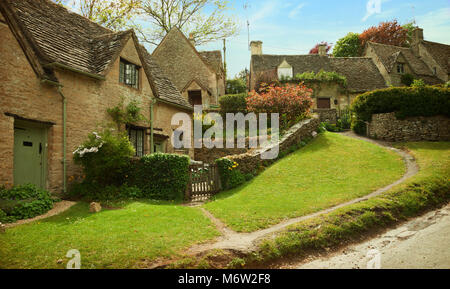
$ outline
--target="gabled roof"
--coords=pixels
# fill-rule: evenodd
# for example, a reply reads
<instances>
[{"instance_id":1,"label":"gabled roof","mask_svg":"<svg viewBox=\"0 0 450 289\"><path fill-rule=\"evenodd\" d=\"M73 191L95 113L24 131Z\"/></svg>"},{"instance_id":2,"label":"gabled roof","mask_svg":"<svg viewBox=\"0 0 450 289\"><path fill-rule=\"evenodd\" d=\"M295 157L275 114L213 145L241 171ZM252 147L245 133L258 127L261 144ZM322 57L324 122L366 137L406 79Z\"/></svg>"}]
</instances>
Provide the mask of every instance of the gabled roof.
<instances>
[{"instance_id":1,"label":"gabled roof","mask_svg":"<svg viewBox=\"0 0 450 289\"><path fill-rule=\"evenodd\" d=\"M0 9L4 15L12 31L15 35L39 77L58 82L52 69L53 65L57 64L82 73L102 79L107 74L128 41L133 39L155 96L175 104L191 108L190 104L184 101L182 96L162 73L143 47L140 47L133 30L114 32L99 25L78 14L70 12L65 8L48 0L1 0Z\"/></svg>"},{"instance_id":2,"label":"gabled roof","mask_svg":"<svg viewBox=\"0 0 450 289\"><path fill-rule=\"evenodd\" d=\"M421 44L423 44L428 51L440 66L448 72L446 73L450 73L450 45L427 41L422 41Z\"/></svg>"},{"instance_id":3,"label":"gabled roof","mask_svg":"<svg viewBox=\"0 0 450 289\"><path fill-rule=\"evenodd\" d=\"M200 55L205 58L208 63L214 68L217 74L221 74L224 72L224 68L222 59L222 55L220 50L216 50L212 51L203 51L199 52Z\"/></svg>"},{"instance_id":4,"label":"gabled roof","mask_svg":"<svg viewBox=\"0 0 450 289\"><path fill-rule=\"evenodd\" d=\"M212 94L212 93L208 86L203 83L198 79L196 78L192 78L185 86L182 90L182 92L183 92L188 89L191 85L191 84L195 82L198 85L204 90L206 90L211 96Z\"/></svg>"},{"instance_id":5,"label":"gabled roof","mask_svg":"<svg viewBox=\"0 0 450 289\"><path fill-rule=\"evenodd\" d=\"M153 55L157 54L160 49L162 49L162 48L169 37L169 36L174 34L178 36L182 41L186 41L188 44L193 50L196 55L201 59L208 69L217 74L216 70L213 66L208 60L207 58L202 56L191 42L178 27L175 26L167 33L160 43L153 52L152 55Z\"/></svg>"},{"instance_id":6,"label":"gabled roof","mask_svg":"<svg viewBox=\"0 0 450 289\"><path fill-rule=\"evenodd\" d=\"M367 44L375 53L378 57L389 73L394 69L396 61L401 53L404 57L412 69L414 73L420 76L428 76L432 77L433 73L423 60L422 60L415 55L411 48L388 45L371 42Z\"/></svg>"},{"instance_id":7,"label":"gabled roof","mask_svg":"<svg viewBox=\"0 0 450 289\"><path fill-rule=\"evenodd\" d=\"M386 84L384 79L377 68L372 59L360 57L350 58L333 58L316 55L253 55L251 59L252 68L254 72L264 72L276 70L278 66L285 61L292 66L294 75L308 72L312 72L316 73L322 70L330 72L336 72L346 77L349 90L356 92L368 91L376 89L385 88Z\"/></svg>"}]
</instances>

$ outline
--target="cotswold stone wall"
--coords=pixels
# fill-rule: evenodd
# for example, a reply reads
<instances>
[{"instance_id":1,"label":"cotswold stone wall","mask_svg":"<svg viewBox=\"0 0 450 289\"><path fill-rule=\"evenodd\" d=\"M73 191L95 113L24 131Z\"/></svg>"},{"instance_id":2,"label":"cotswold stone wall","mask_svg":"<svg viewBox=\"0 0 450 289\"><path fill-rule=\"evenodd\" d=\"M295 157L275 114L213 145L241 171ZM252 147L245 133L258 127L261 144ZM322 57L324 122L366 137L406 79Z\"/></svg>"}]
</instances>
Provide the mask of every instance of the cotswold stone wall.
<instances>
[{"instance_id":1,"label":"cotswold stone wall","mask_svg":"<svg viewBox=\"0 0 450 289\"><path fill-rule=\"evenodd\" d=\"M411 117L404 120L398 120L395 115L395 113L387 113L385 114L376 114L372 116L372 121L368 126L368 135L373 138L394 142L409 141L450 141L450 119L444 116L426 117Z\"/></svg>"},{"instance_id":2,"label":"cotswold stone wall","mask_svg":"<svg viewBox=\"0 0 450 289\"><path fill-rule=\"evenodd\" d=\"M314 113L317 113L319 116L320 122L327 122L332 124L336 124L337 122L337 110L335 109L316 109L315 108Z\"/></svg>"},{"instance_id":3,"label":"cotswold stone wall","mask_svg":"<svg viewBox=\"0 0 450 289\"><path fill-rule=\"evenodd\" d=\"M232 155L237 155L247 153L248 149L245 148L241 149L237 148L231 149L227 149L225 148L221 149L213 148L215 149L202 148L200 149L195 149L195 160L210 164L214 163L217 159Z\"/></svg>"},{"instance_id":4,"label":"cotswold stone wall","mask_svg":"<svg viewBox=\"0 0 450 289\"><path fill-rule=\"evenodd\" d=\"M313 138L320 124L319 118L314 117L314 118L302 121L291 128L281 139L279 143L279 152L281 153L288 150L289 148L307 138ZM272 146L256 150L240 155L236 155L225 157L238 163L240 171L245 174L252 174L256 172L265 162L270 162L270 160L264 160L260 157L263 153L270 150Z\"/></svg>"}]
</instances>

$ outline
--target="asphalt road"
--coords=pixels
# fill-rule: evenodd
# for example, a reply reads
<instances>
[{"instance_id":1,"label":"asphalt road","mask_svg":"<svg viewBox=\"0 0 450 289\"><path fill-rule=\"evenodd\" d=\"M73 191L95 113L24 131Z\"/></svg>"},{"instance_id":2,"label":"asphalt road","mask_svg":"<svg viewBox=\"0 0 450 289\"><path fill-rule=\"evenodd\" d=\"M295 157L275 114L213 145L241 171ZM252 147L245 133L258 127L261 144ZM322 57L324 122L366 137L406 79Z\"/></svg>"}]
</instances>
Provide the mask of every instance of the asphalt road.
<instances>
[{"instance_id":1,"label":"asphalt road","mask_svg":"<svg viewBox=\"0 0 450 289\"><path fill-rule=\"evenodd\" d=\"M429 213L425 215L407 222L398 227L370 240L360 244L352 245L328 256L289 266L290 268L311 269L364 269L368 268L381 269L450 269L450 204L443 208Z\"/></svg>"}]
</instances>

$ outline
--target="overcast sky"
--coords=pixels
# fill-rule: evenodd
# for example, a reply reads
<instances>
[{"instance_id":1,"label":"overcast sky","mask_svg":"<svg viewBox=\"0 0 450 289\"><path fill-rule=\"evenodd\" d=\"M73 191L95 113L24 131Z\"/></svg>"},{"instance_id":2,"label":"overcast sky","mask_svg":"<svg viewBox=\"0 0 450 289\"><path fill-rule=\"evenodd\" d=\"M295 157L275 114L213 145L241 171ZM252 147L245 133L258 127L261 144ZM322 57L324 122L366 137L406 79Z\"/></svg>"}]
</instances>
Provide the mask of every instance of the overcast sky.
<instances>
[{"instance_id":1,"label":"overcast sky","mask_svg":"<svg viewBox=\"0 0 450 289\"><path fill-rule=\"evenodd\" d=\"M396 19L403 24L415 20L418 26L424 29L424 35L426 40L450 44L450 0L370 0L370 9L367 9L368 0L346 0L342 1L330 0L236 0L230 2L233 7L232 13L236 16L241 26L239 35L227 40L227 58L229 78L249 66L250 54L248 47L247 18L250 24L250 40L263 40L263 53L270 54L307 54L316 43L323 41L334 43L349 32L361 32L371 26L376 25L380 22ZM222 40L205 46L198 47L199 50L223 49ZM248 2L248 8L244 9L244 2ZM377 1L381 1L381 5L377 5Z\"/></svg>"}]
</instances>

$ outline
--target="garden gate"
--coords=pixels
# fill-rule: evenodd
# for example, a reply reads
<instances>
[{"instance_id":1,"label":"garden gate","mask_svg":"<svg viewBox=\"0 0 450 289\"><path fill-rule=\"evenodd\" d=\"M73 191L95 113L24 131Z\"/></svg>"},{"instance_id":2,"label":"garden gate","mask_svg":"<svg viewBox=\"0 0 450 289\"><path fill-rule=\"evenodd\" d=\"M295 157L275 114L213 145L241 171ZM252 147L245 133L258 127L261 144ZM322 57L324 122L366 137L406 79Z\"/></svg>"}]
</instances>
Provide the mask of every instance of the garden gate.
<instances>
[{"instance_id":1,"label":"garden gate","mask_svg":"<svg viewBox=\"0 0 450 289\"><path fill-rule=\"evenodd\" d=\"M218 167L216 164L203 164L199 165L190 165L189 170L189 181L186 193L186 200L195 202L196 201L201 201L209 199L212 196L216 194L221 191L220 177Z\"/></svg>"}]
</instances>

